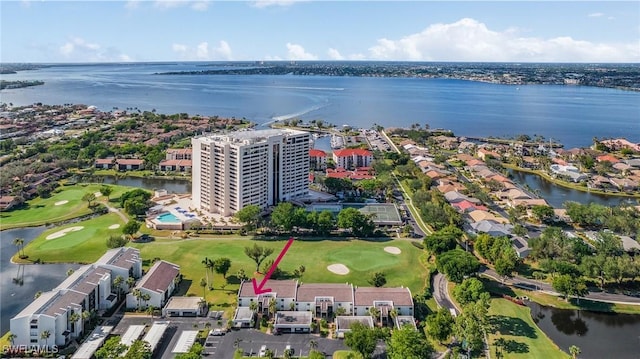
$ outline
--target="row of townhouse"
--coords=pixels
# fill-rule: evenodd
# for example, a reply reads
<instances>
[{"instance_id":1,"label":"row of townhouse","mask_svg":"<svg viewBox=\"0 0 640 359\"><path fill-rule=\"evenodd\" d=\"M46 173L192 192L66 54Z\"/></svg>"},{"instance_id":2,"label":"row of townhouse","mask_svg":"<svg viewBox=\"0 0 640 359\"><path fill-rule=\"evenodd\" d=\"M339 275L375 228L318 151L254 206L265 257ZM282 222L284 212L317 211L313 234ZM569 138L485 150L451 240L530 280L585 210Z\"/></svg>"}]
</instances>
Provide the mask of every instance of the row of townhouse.
<instances>
[{"instance_id":1,"label":"row of townhouse","mask_svg":"<svg viewBox=\"0 0 640 359\"><path fill-rule=\"evenodd\" d=\"M389 323L394 316L413 317L414 313L414 305L410 289L403 287L392 288L370 287L355 287L351 284L309 283L300 283L296 280L268 280L264 287L272 289L268 293L255 294L252 281L245 281L241 284L238 294L238 308L234 317L234 325L240 327L250 326L251 316L243 316L251 306L255 306L256 311L265 314L269 313L269 305L273 301L281 317L298 318L302 315L309 319L313 317L326 318L348 316L365 317L371 315L370 308L376 308L379 316L376 320ZM309 331L311 322L307 320L299 321L297 327L284 323L279 324L276 319L276 329L294 332L304 332Z\"/></svg>"},{"instance_id":2,"label":"row of townhouse","mask_svg":"<svg viewBox=\"0 0 640 359\"><path fill-rule=\"evenodd\" d=\"M79 337L84 330L84 321L79 319L72 322L73 317L81 318L83 312L104 311L112 307L117 301L117 291L113 284L114 279L119 276L125 279L129 277L140 278L142 274L142 265L138 249L123 247L107 251L96 263L79 268L54 289L43 293L19 313L10 320L10 330L16 337L13 344L31 346L41 343L41 334L47 330L50 335L48 345L66 346L73 339Z\"/></svg>"},{"instance_id":3,"label":"row of townhouse","mask_svg":"<svg viewBox=\"0 0 640 359\"><path fill-rule=\"evenodd\" d=\"M50 335L46 345L66 346L74 339L80 337L85 330L85 321L81 319L84 312L105 312L117 304L120 292L129 292L126 298L127 308L136 308L141 297L148 297L143 306L163 307L173 292L180 276L178 266L165 261L158 261L143 275L141 258L139 250L131 247L122 247L107 251L103 256L94 263L79 268L54 289L43 293L19 313L10 320L10 330L16 337L13 344L30 346L42 344L41 336L46 330ZM125 280L130 277L140 280L129 288ZM114 280L119 277L124 278L119 288L114 284Z\"/></svg>"},{"instance_id":4,"label":"row of townhouse","mask_svg":"<svg viewBox=\"0 0 640 359\"><path fill-rule=\"evenodd\" d=\"M186 148L184 149L167 149L165 157L158 165L158 170L165 172L182 172L189 173L192 169L192 148ZM96 159L94 162L94 167L100 169L115 169L120 171L133 170L140 170L145 169L145 163L143 159L130 159L109 157L109 158Z\"/></svg>"}]
</instances>

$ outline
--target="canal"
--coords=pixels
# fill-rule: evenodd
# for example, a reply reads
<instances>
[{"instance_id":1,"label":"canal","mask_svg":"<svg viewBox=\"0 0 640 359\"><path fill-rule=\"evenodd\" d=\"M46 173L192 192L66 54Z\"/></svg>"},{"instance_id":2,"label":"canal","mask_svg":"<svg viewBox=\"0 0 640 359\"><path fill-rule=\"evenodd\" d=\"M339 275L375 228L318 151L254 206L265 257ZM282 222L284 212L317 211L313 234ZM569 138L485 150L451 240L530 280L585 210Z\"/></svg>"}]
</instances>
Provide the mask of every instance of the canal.
<instances>
[{"instance_id":1,"label":"canal","mask_svg":"<svg viewBox=\"0 0 640 359\"><path fill-rule=\"evenodd\" d=\"M567 201L574 201L584 204L588 204L592 202L608 206L614 206L627 201L631 201L631 203L637 203L638 199L630 197L609 196L582 191L577 190L560 186L548 181L542 177L531 173L512 170L509 170L513 181L519 184L527 187L544 199L554 208L564 208L563 204Z\"/></svg>"},{"instance_id":2,"label":"canal","mask_svg":"<svg viewBox=\"0 0 640 359\"><path fill-rule=\"evenodd\" d=\"M640 315L592 312L586 311L560 309L542 306L532 302L527 305L531 308L531 314L534 321L547 336L564 351L568 353L570 345L577 345L581 350L580 359L600 359L605 358L628 359L640 359Z\"/></svg>"}]
</instances>

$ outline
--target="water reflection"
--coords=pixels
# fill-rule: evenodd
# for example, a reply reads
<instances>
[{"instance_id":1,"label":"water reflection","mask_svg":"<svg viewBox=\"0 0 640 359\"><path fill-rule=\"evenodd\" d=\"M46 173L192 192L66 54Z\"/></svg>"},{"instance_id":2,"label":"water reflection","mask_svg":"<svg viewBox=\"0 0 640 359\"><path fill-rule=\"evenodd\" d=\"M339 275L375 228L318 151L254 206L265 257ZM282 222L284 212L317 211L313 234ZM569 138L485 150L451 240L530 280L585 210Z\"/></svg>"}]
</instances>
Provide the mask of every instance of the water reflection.
<instances>
[{"instance_id":1,"label":"water reflection","mask_svg":"<svg viewBox=\"0 0 640 359\"><path fill-rule=\"evenodd\" d=\"M164 189L171 193L191 193L191 182L188 180L174 180L170 179L148 178L127 177L123 178L118 178L111 176L98 177L104 184L113 184L132 187L143 188L149 190L155 190Z\"/></svg>"},{"instance_id":2,"label":"water reflection","mask_svg":"<svg viewBox=\"0 0 640 359\"><path fill-rule=\"evenodd\" d=\"M580 191L569 188L559 186L552 183L537 175L525 172L509 170L513 177L514 182L527 186L542 197L552 206L556 208L564 208L563 204L567 201L573 201L585 204L593 202L608 206L614 206L627 201L631 201L635 203L635 199L628 197L609 196L587 192Z\"/></svg>"},{"instance_id":3,"label":"water reflection","mask_svg":"<svg viewBox=\"0 0 640 359\"><path fill-rule=\"evenodd\" d=\"M23 265L11 264L10 259L19 250L13 243L14 238L23 238L25 245L34 239L46 229L46 226L7 230L0 232L0 319L0 333L5 334L9 329L9 321L33 300L35 294L39 291L46 291L55 288L66 276L67 269L77 269L80 265L72 264L43 264Z\"/></svg>"},{"instance_id":4,"label":"water reflection","mask_svg":"<svg viewBox=\"0 0 640 359\"><path fill-rule=\"evenodd\" d=\"M541 306L535 303L529 303L533 320L547 336L562 349L567 352L571 345L577 345L582 351L580 358L589 359L611 358L640 359L640 315L589 312L585 311L567 310Z\"/></svg>"}]
</instances>

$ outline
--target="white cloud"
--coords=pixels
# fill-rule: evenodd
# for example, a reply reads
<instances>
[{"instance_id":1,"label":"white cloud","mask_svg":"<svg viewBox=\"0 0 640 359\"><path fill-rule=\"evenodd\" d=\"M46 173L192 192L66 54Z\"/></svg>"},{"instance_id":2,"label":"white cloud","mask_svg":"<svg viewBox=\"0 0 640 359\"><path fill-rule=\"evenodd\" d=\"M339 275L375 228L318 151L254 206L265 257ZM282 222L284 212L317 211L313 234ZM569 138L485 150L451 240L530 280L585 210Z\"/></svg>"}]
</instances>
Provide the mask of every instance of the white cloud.
<instances>
[{"instance_id":1,"label":"white cloud","mask_svg":"<svg viewBox=\"0 0 640 359\"><path fill-rule=\"evenodd\" d=\"M180 7L187 6L194 10L199 11L203 11L208 10L209 0L199 0L195 1L183 0L156 0L153 4L154 7L161 9L170 9Z\"/></svg>"},{"instance_id":2,"label":"white cloud","mask_svg":"<svg viewBox=\"0 0 640 359\"><path fill-rule=\"evenodd\" d=\"M329 48L327 52L330 60L343 60L344 58L339 52L339 51L333 48Z\"/></svg>"},{"instance_id":3,"label":"white cloud","mask_svg":"<svg viewBox=\"0 0 640 359\"><path fill-rule=\"evenodd\" d=\"M306 52L302 46L297 44L287 43L286 46L288 50L287 56L289 60L317 60L317 56Z\"/></svg>"},{"instance_id":4,"label":"white cloud","mask_svg":"<svg viewBox=\"0 0 640 359\"><path fill-rule=\"evenodd\" d=\"M375 60L451 61L485 61L508 62L512 61L533 62L636 62L640 60L640 49L636 43L622 44L602 44L577 40L570 37L559 37L547 39L532 37L523 37L517 29L508 29L504 31L490 30L485 24L469 18L465 18L450 24L439 23L431 25L421 32L409 35L396 40L384 38L378 40L376 44L369 48L369 58Z\"/></svg>"},{"instance_id":5,"label":"white cloud","mask_svg":"<svg viewBox=\"0 0 640 359\"><path fill-rule=\"evenodd\" d=\"M176 43L172 44L172 50L177 53L181 59L186 60L233 60L232 52L231 48L227 42L221 39L217 47L210 48L209 44L205 41L200 43L193 48L189 47L188 45Z\"/></svg>"},{"instance_id":6,"label":"white cloud","mask_svg":"<svg viewBox=\"0 0 640 359\"><path fill-rule=\"evenodd\" d=\"M295 3L301 2L304 0L257 0L252 3L253 8L254 7L259 8L264 8L268 7L277 6L283 7L290 6Z\"/></svg>"},{"instance_id":7,"label":"white cloud","mask_svg":"<svg viewBox=\"0 0 640 359\"><path fill-rule=\"evenodd\" d=\"M138 8L140 4L141 0L130 0L125 3L125 8L129 10L133 10Z\"/></svg>"},{"instance_id":8,"label":"white cloud","mask_svg":"<svg viewBox=\"0 0 640 359\"><path fill-rule=\"evenodd\" d=\"M104 47L96 43L87 42L83 38L77 37L73 37L58 48L60 54L69 60L77 62L103 62L126 61L134 61L131 57L121 52L117 49L113 47Z\"/></svg>"},{"instance_id":9,"label":"white cloud","mask_svg":"<svg viewBox=\"0 0 640 359\"><path fill-rule=\"evenodd\" d=\"M604 16L604 14L600 12L594 12L596 13L591 13L586 16L590 17L600 17Z\"/></svg>"}]
</instances>

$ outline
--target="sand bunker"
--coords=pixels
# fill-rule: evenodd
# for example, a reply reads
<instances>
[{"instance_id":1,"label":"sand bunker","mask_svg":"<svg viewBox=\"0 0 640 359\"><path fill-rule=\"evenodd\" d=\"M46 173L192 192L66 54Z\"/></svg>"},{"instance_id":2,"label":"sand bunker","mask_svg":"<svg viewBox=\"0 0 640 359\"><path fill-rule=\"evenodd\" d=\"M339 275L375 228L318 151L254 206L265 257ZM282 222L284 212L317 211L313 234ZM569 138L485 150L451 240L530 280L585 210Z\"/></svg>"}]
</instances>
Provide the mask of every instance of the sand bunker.
<instances>
[{"instance_id":1,"label":"sand bunker","mask_svg":"<svg viewBox=\"0 0 640 359\"><path fill-rule=\"evenodd\" d=\"M102 193L98 191L99 192L94 192L95 197L97 198L102 196Z\"/></svg>"},{"instance_id":2,"label":"sand bunker","mask_svg":"<svg viewBox=\"0 0 640 359\"><path fill-rule=\"evenodd\" d=\"M69 200L63 200L61 201L55 202L55 204L53 205L58 206L63 205L69 202L67 201Z\"/></svg>"},{"instance_id":3,"label":"sand bunker","mask_svg":"<svg viewBox=\"0 0 640 359\"><path fill-rule=\"evenodd\" d=\"M84 229L84 227L80 226L77 226L73 227L67 228L51 234L46 237L46 240L49 240L58 238L62 237L68 233L78 231Z\"/></svg>"},{"instance_id":4,"label":"sand bunker","mask_svg":"<svg viewBox=\"0 0 640 359\"><path fill-rule=\"evenodd\" d=\"M345 275L349 273L349 269L343 264L332 264L327 267L328 270L335 274L341 275Z\"/></svg>"},{"instance_id":5,"label":"sand bunker","mask_svg":"<svg viewBox=\"0 0 640 359\"><path fill-rule=\"evenodd\" d=\"M398 247L388 246L384 248L384 251L395 255L401 254L401 250Z\"/></svg>"},{"instance_id":6,"label":"sand bunker","mask_svg":"<svg viewBox=\"0 0 640 359\"><path fill-rule=\"evenodd\" d=\"M112 225L111 225L107 228L110 229L116 229L120 227L120 224L114 224Z\"/></svg>"}]
</instances>

